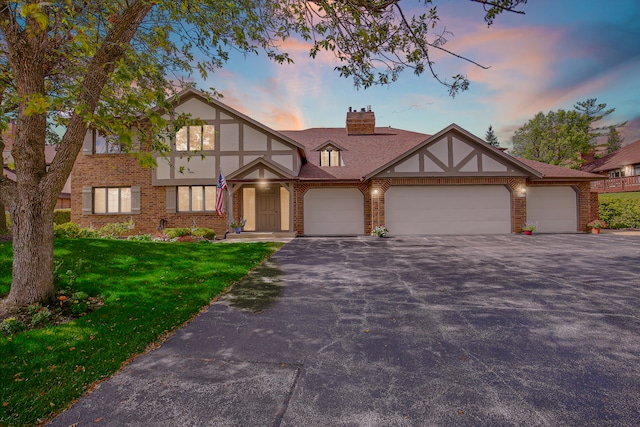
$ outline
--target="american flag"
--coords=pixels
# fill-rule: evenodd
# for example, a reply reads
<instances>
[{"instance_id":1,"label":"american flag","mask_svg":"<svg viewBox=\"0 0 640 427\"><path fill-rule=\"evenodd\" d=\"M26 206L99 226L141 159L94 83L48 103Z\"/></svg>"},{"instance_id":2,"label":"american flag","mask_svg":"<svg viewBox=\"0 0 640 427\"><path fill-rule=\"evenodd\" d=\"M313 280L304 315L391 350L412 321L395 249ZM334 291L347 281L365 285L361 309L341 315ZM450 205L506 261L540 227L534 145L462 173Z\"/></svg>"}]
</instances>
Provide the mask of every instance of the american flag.
<instances>
[{"instance_id":1,"label":"american flag","mask_svg":"<svg viewBox=\"0 0 640 427\"><path fill-rule=\"evenodd\" d=\"M223 207L224 192L227 188L227 184L222 172L220 172L216 192L216 211L218 215L222 216L224 212Z\"/></svg>"}]
</instances>

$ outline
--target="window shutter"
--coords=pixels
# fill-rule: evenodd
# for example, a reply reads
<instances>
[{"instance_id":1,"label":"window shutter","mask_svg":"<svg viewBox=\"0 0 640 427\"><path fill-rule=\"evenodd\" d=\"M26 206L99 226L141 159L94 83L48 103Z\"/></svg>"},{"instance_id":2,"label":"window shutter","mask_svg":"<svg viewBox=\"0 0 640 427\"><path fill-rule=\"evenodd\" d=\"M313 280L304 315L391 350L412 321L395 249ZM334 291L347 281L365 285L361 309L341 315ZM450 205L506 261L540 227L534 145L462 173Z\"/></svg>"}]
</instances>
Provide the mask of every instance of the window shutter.
<instances>
[{"instance_id":1,"label":"window shutter","mask_svg":"<svg viewBox=\"0 0 640 427\"><path fill-rule=\"evenodd\" d=\"M84 215L88 215L92 214L92 187L83 187L82 194L82 214Z\"/></svg>"},{"instance_id":2,"label":"window shutter","mask_svg":"<svg viewBox=\"0 0 640 427\"><path fill-rule=\"evenodd\" d=\"M141 212L141 194L140 187L138 186L132 186L131 189L131 210L133 214L140 214Z\"/></svg>"},{"instance_id":3,"label":"window shutter","mask_svg":"<svg viewBox=\"0 0 640 427\"><path fill-rule=\"evenodd\" d=\"M83 143L82 152L84 155L88 155L93 154L93 137L94 131L92 130L88 130L85 136Z\"/></svg>"},{"instance_id":4,"label":"window shutter","mask_svg":"<svg viewBox=\"0 0 640 427\"><path fill-rule=\"evenodd\" d=\"M165 187L166 189L166 209L167 213L176 213L176 188L177 187L174 186L170 187Z\"/></svg>"}]
</instances>

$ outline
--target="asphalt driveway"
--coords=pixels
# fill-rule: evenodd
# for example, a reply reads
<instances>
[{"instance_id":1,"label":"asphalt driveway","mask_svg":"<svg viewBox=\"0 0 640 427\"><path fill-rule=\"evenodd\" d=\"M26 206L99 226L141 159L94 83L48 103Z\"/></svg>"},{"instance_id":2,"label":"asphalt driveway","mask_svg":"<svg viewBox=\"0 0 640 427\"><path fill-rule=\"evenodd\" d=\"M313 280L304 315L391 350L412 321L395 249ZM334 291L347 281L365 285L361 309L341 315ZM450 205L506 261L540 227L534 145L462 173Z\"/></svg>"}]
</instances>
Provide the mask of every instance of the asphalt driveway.
<instances>
[{"instance_id":1,"label":"asphalt driveway","mask_svg":"<svg viewBox=\"0 0 640 427\"><path fill-rule=\"evenodd\" d=\"M507 236L440 236L380 239L370 237L337 239L304 238L294 239L211 308L156 350L143 356L50 423L54 426L435 426L640 426L640 237L604 235L511 235Z\"/></svg>"}]
</instances>

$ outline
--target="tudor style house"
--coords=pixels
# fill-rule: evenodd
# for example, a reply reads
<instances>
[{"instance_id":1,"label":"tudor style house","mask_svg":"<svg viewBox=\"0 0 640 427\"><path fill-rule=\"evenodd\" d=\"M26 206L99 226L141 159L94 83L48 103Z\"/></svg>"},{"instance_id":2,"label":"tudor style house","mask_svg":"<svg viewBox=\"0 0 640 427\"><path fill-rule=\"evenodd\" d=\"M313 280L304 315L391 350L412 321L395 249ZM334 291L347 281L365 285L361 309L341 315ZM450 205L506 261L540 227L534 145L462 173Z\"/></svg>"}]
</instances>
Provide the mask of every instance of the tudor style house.
<instances>
[{"instance_id":1,"label":"tudor style house","mask_svg":"<svg viewBox=\"0 0 640 427\"><path fill-rule=\"evenodd\" d=\"M597 174L601 174L607 178L599 181L592 182L592 191L609 193L612 192L625 192L640 191L640 139L621 148L618 150L603 157L594 160L582 166L581 170Z\"/></svg>"},{"instance_id":2,"label":"tudor style house","mask_svg":"<svg viewBox=\"0 0 640 427\"><path fill-rule=\"evenodd\" d=\"M187 90L174 99L178 111L188 112L202 120L202 125L182 127L171 142L171 152L157 159L158 167L151 169L141 167L133 156L110 149L100 135L90 131L72 174L72 221L84 226L100 227L111 222L135 221L134 233L154 233L163 227L188 227L194 225L212 228L222 236L233 218L246 218L245 232L284 232L293 235L365 235L378 225L385 225L393 235L446 234L504 234L520 232L523 222L536 221L541 232L576 232L586 230L586 224L597 215L597 201L590 192L590 182L602 178L596 175L512 157L454 124L432 135L385 127L375 127L375 114L370 109L348 110L344 128L316 128L299 131L275 131L217 101L209 101L196 90ZM216 188L220 171L226 179L228 191L224 201L225 214L216 214Z\"/></svg>"}]
</instances>

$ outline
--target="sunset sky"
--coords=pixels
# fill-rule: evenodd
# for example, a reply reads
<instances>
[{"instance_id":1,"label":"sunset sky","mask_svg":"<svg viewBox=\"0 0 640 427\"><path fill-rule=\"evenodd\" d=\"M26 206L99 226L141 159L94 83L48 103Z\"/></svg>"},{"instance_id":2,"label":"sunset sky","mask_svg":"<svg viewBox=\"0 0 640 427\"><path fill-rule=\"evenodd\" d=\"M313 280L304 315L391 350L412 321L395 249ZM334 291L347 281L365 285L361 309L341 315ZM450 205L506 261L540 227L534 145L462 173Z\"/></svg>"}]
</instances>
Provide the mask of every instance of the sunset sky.
<instances>
[{"instance_id":1,"label":"sunset sky","mask_svg":"<svg viewBox=\"0 0 640 427\"><path fill-rule=\"evenodd\" d=\"M204 89L213 87L224 94L223 102L276 130L290 130L314 127L343 127L348 107L360 108L370 105L375 113L377 126L386 126L433 134L454 122L483 139L489 124L493 125L502 146L509 146L513 132L540 111L571 109L576 102L593 98L617 109L605 124L629 121L624 133L626 144L640 139L640 2L636 0L587 1L583 0L531 0L522 7L526 15L502 14L490 28L484 23L482 6L466 0L435 0L443 26L452 33L446 48L489 67L487 71L455 58L437 55L435 68L440 76L447 77L459 73L466 74L471 81L470 89L453 99L448 96L447 90L426 73L418 78L408 71L390 86L356 90L351 80L340 77L333 69L338 63L328 54L314 60L308 57L308 46L299 42L287 42L285 48L295 60L295 65L280 65L270 62L265 56L245 58L241 56L232 57L227 66L199 85ZM400 3L408 10L413 2L404 0Z\"/></svg>"}]
</instances>

